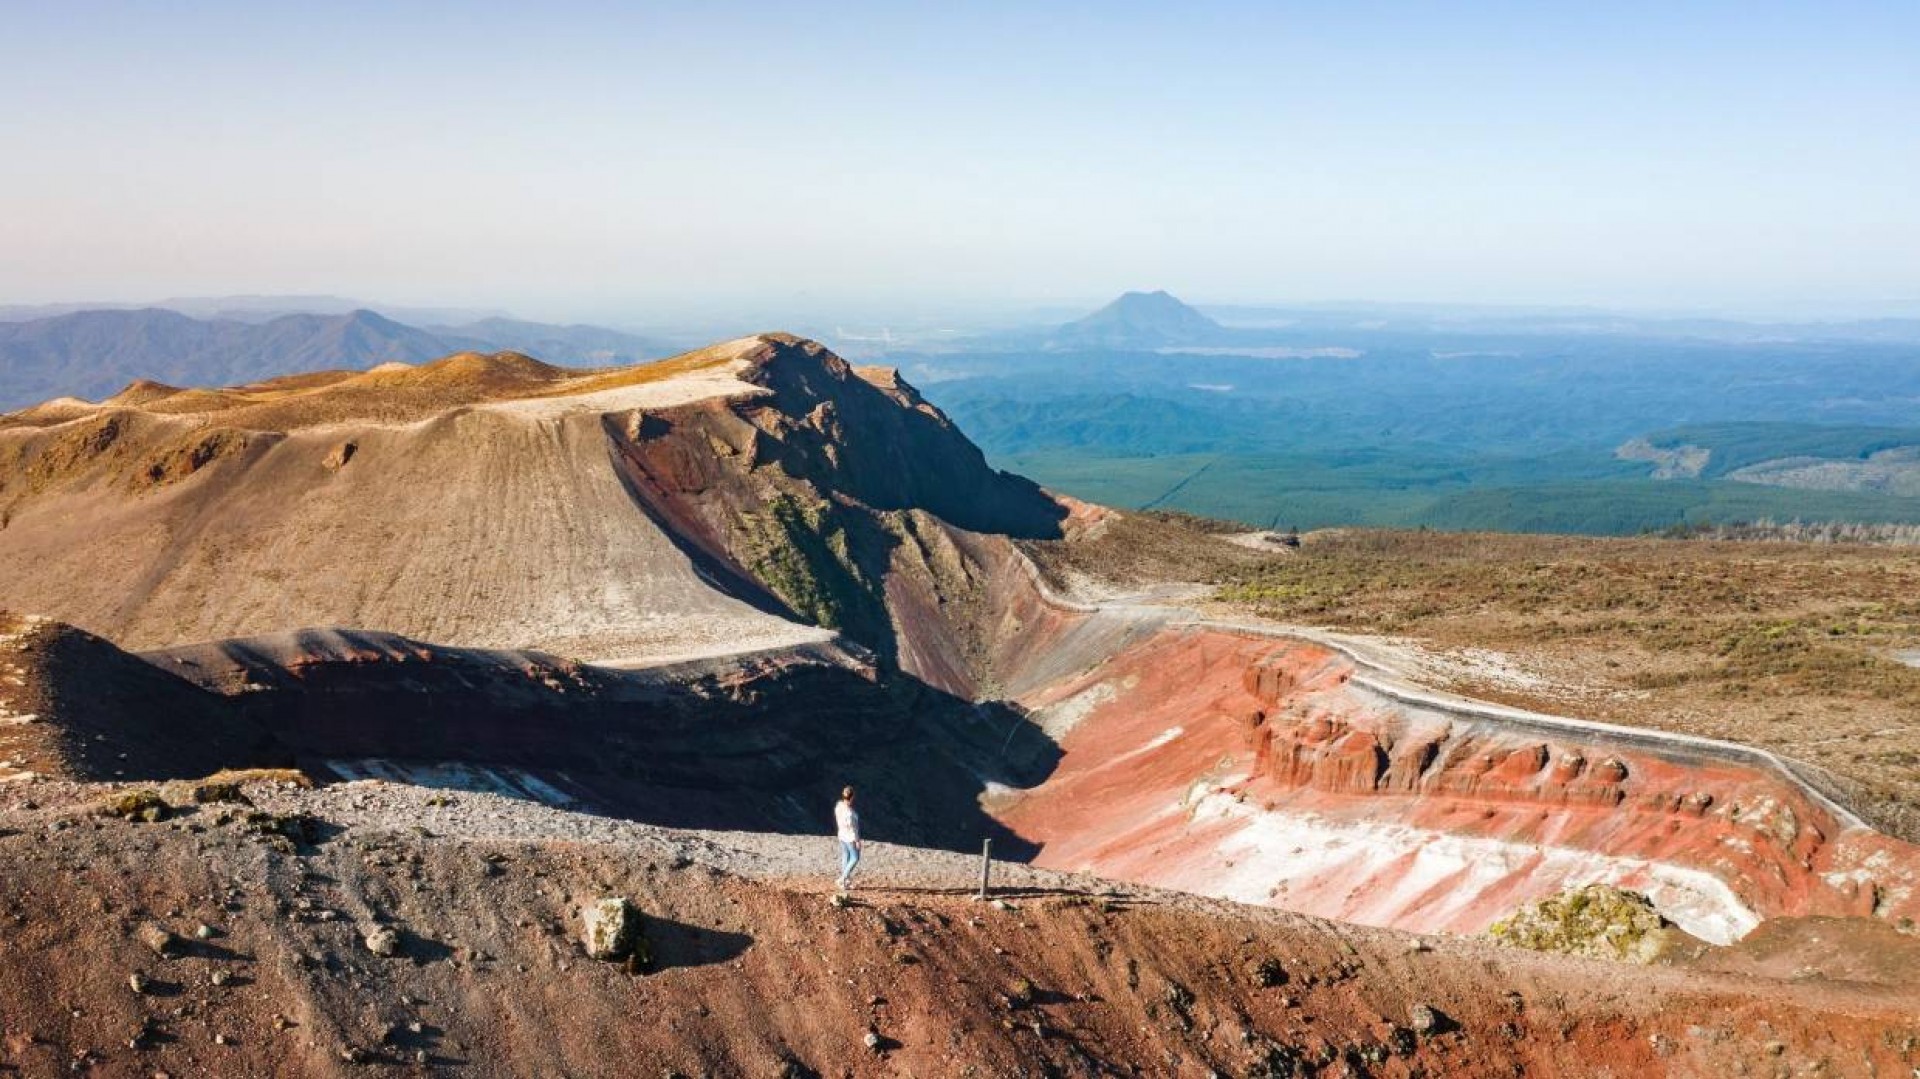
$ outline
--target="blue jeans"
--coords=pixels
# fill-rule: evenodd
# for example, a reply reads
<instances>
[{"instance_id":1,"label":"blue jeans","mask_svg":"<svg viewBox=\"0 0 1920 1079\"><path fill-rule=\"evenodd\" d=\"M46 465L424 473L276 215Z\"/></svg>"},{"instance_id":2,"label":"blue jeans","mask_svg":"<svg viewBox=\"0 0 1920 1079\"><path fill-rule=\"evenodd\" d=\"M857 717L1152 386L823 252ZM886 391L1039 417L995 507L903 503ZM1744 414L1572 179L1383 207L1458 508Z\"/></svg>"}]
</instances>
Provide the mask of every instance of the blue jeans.
<instances>
[{"instance_id":1,"label":"blue jeans","mask_svg":"<svg viewBox=\"0 0 1920 1079\"><path fill-rule=\"evenodd\" d=\"M851 882L852 875L860 860L860 853L856 844L840 840L841 866L839 880L843 885Z\"/></svg>"}]
</instances>

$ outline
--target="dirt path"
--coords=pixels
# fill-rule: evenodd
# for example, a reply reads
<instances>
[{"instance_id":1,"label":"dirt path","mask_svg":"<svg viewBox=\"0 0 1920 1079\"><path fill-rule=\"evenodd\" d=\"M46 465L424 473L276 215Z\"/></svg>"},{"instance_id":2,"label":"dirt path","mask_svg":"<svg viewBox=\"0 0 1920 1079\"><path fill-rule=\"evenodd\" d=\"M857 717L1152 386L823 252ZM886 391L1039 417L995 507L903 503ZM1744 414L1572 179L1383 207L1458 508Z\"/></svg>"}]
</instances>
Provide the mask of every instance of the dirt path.
<instances>
[{"instance_id":1,"label":"dirt path","mask_svg":"<svg viewBox=\"0 0 1920 1079\"><path fill-rule=\"evenodd\" d=\"M1188 485L1211 468L1216 461L1209 460L1191 473L1176 482L1160 495L1141 506L1142 510L1153 510L1161 507Z\"/></svg>"}]
</instances>

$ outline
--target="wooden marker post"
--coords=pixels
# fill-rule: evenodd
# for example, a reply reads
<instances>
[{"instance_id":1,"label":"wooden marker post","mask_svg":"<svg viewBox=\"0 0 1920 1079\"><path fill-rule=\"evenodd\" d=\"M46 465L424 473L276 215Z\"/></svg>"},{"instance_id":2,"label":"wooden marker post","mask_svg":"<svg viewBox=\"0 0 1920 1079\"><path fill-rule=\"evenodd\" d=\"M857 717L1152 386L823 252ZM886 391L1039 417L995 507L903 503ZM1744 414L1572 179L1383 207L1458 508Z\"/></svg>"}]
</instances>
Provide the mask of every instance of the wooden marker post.
<instances>
[{"instance_id":1,"label":"wooden marker post","mask_svg":"<svg viewBox=\"0 0 1920 1079\"><path fill-rule=\"evenodd\" d=\"M979 893L977 897L979 901L984 901L988 898L990 886L991 850L991 837L983 839L983 844Z\"/></svg>"}]
</instances>

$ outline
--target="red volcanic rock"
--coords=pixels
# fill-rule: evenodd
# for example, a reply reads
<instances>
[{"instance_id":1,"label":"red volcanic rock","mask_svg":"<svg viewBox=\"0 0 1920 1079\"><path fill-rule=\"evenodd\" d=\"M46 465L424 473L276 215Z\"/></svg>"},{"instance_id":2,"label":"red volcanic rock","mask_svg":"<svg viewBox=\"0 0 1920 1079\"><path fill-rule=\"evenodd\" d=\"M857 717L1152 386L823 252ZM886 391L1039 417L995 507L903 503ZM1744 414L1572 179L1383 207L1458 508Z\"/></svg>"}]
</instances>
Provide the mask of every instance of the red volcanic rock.
<instances>
[{"instance_id":1,"label":"red volcanic rock","mask_svg":"<svg viewBox=\"0 0 1920 1079\"><path fill-rule=\"evenodd\" d=\"M1554 761L1551 774L1551 782L1564 786L1579 778L1586 769L1586 758L1577 751L1570 751L1562 754Z\"/></svg>"},{"instance_id":2,"label":"red volcanic rock","mask_svg":"<svg viewBox=\"0 0 1920 1079\"><path fill-rule=\"evenodd\" d=\"M1015 873L1024 897L1011 909L972 903L962 887L971 862L880 846L874 874L850 905L829 904L820 884L753 871L698 837L621 828L624 842L581 841L550 814L494 804L438 806L421 791L379 789L278 795L274 808L315 814L347 831L295 854L264 846L217 824L201 833L125 824L51 831L0 810L10 908L0 971L0 1074L272 1076L410 1075L448 1069L480 1079L541 1075L902 1076L1073 1074L1180 1076L1340 1074L1345 1060L1380 1076L1738 1075L1765 1059L1761 1045L1777 1040L1784 1062L1832 1060L1831 1075L1904 1075L1913 1058L1902 1042L1917 1005L1909 974L1916 943L1888 929L1880 938L1839 937L1846 927L1769 925L1759 946L1716 956L1722 969L1612 968L1476 941L1433 942L1160 894L1110 901L1073 880ZM588 962L573 939L581 902L611 891L646 911L647 966ZM373 960L350 919L320 921L283 914L298 885L324 902L400 896L410 960ZM149 909L179 932L205 916L221 928L218 939L168 962L157 959L131 932ZM1844 980L1786 979L1833 948L1848 941ZM765 837L775 865L805 864L813 837ZM128 991L130 970L150 992L176 982L169 998Z\"/></svg>"},{"instance_id":3,"label":"red volcanic rock","mask_svg":"<svg viewBox=\"0 0 1920 1079\"><path fill-rule=\"evenodd\" d=\"M1402 739L1397 745L1381 785L1397 791L1412 791L1419 787L1427 771L1437 758L1441 744L1447 736L1447 732L1442 731L1435 733L1423 733L1414 738Z\"/></svg>"},{"instance_id":4,"label":"red volcanic rock","mask_svg":"<svg viewBox=\"0 0 1920 1079\"><path fill-rule=\"evenodd\" d=\"M1262 662L1249 667L1246 674L1246 688L1248 693L1259 699L1277 701L1292 692L1297 687L1297 674L1282 663Z\"/></svg>"},{"instance_id":5,"label":"red volcanic rock","mask_svg":"<svg viewBox=\"0 0 1920 1079\"><path fill-rule=\"evenodd\" d=\"M1591 774L1597 782L1618 784L1627 778L1629 771L1625 763L1615 758L1608 758L1595 766Z\"/></svg>"},{"instance_id":6,"label":"red volcanic rock","mask_svg":"<svg viewBox=\"0 0 1920 1079\"><path fill-rule=\"evenodd\" d=\"M1163 630L1088 670L1022 698L1032 708L1074 698L1097 701L1063 738L1064 759L1049 780L997 810L1003 822L1042 845L1038 863L1275 905L1338 918L1426 930L1477 931L1517 906L1569 886L1599 880L1648 892L1687 928L1722 940L1739 936L1759 917L1832 914L1920 915L1920 850L1853 822L1761 760L1684 742L1618 741L1603 729L1519 724L1501 715L1437 704L1413 707L1351 678L1351 663L1318 645L1192 627Z\"/></svg>"},{"instance_id":7,"label":"red volcanic rock","mask_svg":"<svg viewBox=\"0 0 1920 1079\"><path fill-rule=\"evenodd\" d=\"M1548 762L1548 751L1546 745L1536 745L1509 752L1502 757L1489 773L1490 778L1496 781L1517 786L1533 783Z\"/></svg>"},{"instance_id":8,"label":"red volcanic rock","mask_svg":"<svg viewBox=\"0 0 1920 1079\"><path fill-rule=\"evenodd\" d=\"M1361 730L1349 730L1326 752L1319 755L1312 765L1314 786L1324 790L1364 792L1372 791L1387 768L1388 760L1387 753L1373 732Z\"/></svg>"}]
</instances>

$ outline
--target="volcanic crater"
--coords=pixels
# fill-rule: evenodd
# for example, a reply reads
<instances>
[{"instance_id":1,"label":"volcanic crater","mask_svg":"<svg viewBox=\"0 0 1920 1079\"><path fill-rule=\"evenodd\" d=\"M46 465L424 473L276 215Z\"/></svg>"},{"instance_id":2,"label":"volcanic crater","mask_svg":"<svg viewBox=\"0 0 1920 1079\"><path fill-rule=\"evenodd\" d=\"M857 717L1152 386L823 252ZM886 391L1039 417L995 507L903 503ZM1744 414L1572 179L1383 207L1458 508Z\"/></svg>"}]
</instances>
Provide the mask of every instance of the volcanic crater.
<instances>
[{"instance_id":1,"label":"volcanic crater","mask_svg":"<svg viewBox=\"0 0 1920 1079\"><path fill-rule=\"evenodd\" d=\"M1209 616L1103 580L1073 555L1130 515L1065 499L1000 470L893 370L853 367L813 341L767 333L636 368L575 371L510 353L295 377L213 392L139 383L97 405L66 399L0 418L0 604L39 615L0 625L0 793L70 807L96 785L193 778L224 768L298 768L328 790L258 795L343 814L340 791L431 788L501 804L702 832L811 835L841 784L857 784L872 835L901 849L994 850L1032 867L1029 887L1082 901L1119 881L1148 897L1188 894L1407 933L1476 935L1520 907L1595 881L1637 891L1697 943L1682 978L1717 1009L1784 1020L1797 988L1763 981L1750 934L1796 956L1795 925L1902 946L1920 910L1920 848L1868 826L1816 769L1747 746L1498 707L1421 687L1341 637ZM1709 1074L1727 1055L1663 1052L1654 1013L1576 993L1550 1008L1607 1012L1614 1029L1568 1033L1569 1055L1530 1055L1512 1045L1453 1060L1465 1074L1524 1067L1572 1075L1630 1041L1644 1064ZM1189 990L1164 988L1143 1022L1173 1024L1144 1043L1103 1019L1029 1058L1187 1072L1229 1054L1203 1046ZM1865 996L1810 990L1815 1009L1852 1019L1780 1034L1857 1062L1912 1063L1915 1044L1869 1044L1916 986L1893 977ZM651 897L713 914L731 903L798 939L833 930L798 910L791 866L720 884L657 879ZM1562 994L1590 974L1463 941L1421 985L1457 994L1461 1013L1492 1030L1499 1003L1471 983L1481 962ZM1200 924L1262 935L1260 915L1166 908L1135 943L1168 956L1170 985L1202 979L1207 947L1173 944ZM1446 1068L1445 1041L1346 1060L1361 1034L1322 1034L1278 1075L1345 1066L1403 1075ZM539 847L568 896L618 884L603 853ZM860 1073L935 1072L958 1051L928 1043L844 1056ZM971 863L928 855L924 901L951 927ZM943 978L974 967L1013 930L975 926L934 963ZM915 988L916 1038L988 1006ZM1303 993L1343 1031L1384 984L1368 973L1339 998ZM154 848L170 887L215 891L171 832ZM339 855L294 849L235 873L337 874ZM328 1030L351 1025L308 971L281 987ZM1279 1030L1315 1024L1220 994L1199 1010ZM728 1075L787 1051L732 1035L705 1066ZM1093 935L1082 909L1041 904L1024 930ZM338 1064L317 1044L248 1058L322 1073ZM839 1051L832 1032L799 1025L783 1035L818 1061ZM1220 560L1267 556L1168 523L1169 542L1211 544ZM909 890L868 908L883 923L920 918ZM86 894L110 908L156 905L105 881ZM683 1060L696 1038L641 1035L661 1059ZM447 890L488 888L453 866L425 855ZM1296 948L1336 931L1311 919L1284 923ZM1028 946L1075 970L1108 959ZM17 808L0 821L52 828L46 810ZM1357 932L1371 963L1400 938ZM46 970L50 941L8 945ZM690 1008L709 981L659 991ZM524 962L566 982L557 952ZM825 965L888 962L884 947ZM251 949L293 947L263 927ZM533 955L504 937L480 950Z\"/></svg>"}]
</instances>

